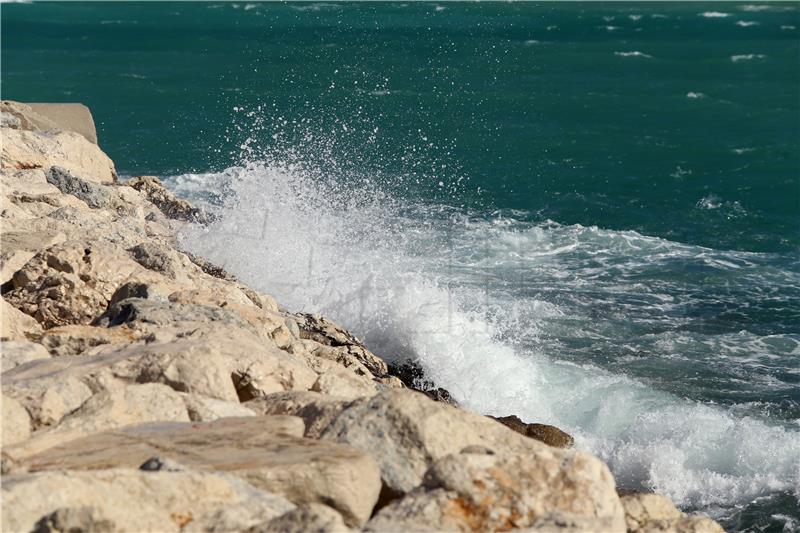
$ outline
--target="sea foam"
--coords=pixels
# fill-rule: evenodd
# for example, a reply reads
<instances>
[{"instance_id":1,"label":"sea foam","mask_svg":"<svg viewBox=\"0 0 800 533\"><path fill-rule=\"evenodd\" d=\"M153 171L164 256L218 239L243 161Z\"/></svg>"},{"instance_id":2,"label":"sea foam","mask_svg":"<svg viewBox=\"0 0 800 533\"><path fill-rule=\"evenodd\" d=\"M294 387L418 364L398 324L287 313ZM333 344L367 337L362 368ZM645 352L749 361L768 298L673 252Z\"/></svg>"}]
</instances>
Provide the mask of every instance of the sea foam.
<instances>
[{"instance_id":1,"label":"sea foam","mask_svg":"<svg viewBox=\"0 0 800 533\"><path fill-rule=\"evenodd\" d=\"M218 203L219 220L206 228L189 228L181 238L187 249L204 255L293 310L322 313L350 328L379 354L389 359L417 358L430 378L447 389L469 409L496 415L515 414L524 419L555 424L573 433L579 445L604 457L623 486L660 491L685 507L710 509L740 504L780 490L800 497L800 432L749 415L743 416L725 408L676 396L620 372L611 372L588 362L560 359L558 349L547 344L549 322L578 319L585 292L606 284L611 295L620 279L619 268L633 276L644 265L711 258L710 269L728 269L753 263L757 256L723 253L636 234L552 223L525 225L506 215L478 216L450 207L407 202L381 192L380 185L370 180L343 182L293 165L254 163L218 174L186 175L167 180L173 188L198 199L226 190ZM539 282L569 285L561 302L520 289ZM643 293L664 314L677 304L671 296ZM576 338L603 340L581 326L573 332Z\"/></svg>"}]
</instances>

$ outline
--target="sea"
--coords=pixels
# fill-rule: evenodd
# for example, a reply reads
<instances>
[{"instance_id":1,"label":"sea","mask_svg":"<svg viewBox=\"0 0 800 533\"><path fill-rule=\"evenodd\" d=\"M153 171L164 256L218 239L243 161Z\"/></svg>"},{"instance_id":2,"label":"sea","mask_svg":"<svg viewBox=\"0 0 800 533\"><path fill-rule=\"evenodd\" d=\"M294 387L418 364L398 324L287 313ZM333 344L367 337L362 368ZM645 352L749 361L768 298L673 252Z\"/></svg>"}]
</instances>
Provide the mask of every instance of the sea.
<instances>
[{"instance_id":1,"label":"sea","mask_svg":"<svg viewBox=\"0 0 800 533\"><path fill-rule=\"evenodd\" d=\"M376 3L128 2L55 3L35 2L0 5L3 99L86 103L94 114L102 148L114 159L120 176L157 175L175 192L217 213L217 222L183 232L182 246L217 263L290 309L323 314L349 328L388 361L416 360L430 379L470 410L559 426L608 463L622 488L663 492L687 512L706 512L730 531L800 531L800 3L643 3L389 2Z\"/></svg>"}]
</instances>

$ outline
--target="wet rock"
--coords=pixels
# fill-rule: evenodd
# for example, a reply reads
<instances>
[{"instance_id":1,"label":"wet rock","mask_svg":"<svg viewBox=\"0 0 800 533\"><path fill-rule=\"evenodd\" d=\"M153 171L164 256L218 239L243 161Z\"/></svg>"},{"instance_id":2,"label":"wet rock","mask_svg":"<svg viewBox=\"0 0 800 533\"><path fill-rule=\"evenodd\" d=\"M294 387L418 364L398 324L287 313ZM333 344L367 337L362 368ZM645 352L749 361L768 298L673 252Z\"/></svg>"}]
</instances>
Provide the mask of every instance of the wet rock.
<instances>
[{"instance_id":1,"label":"wet rock","mask_svg":"<svg viewBox=\"0 0 800 533\"><path fill-rule=\"evenodd\" d=\"M419 363L411 360L388 365L388 372L391 376L396 377L408 388L415 390L424 394L433 400L445 403L454 406L458 406L458 403L447 390L440 387L436 387L432 381L426 378L423 370Z\"/></svg>"},{"instance_id":2,"label":"wet rock","mask_svg":"<svg viewBox=\"0 0 800 533\"><path fill-rule=\"evenodd\" d=\"M362 525L369 517L380 490L379 470L373 459L351 447L334 443L300 438L303 431L302 421L295 417L272 417L227 418L207 423L160 423L129 427L115 431L98 434L49 449L29 459L26 463L32 472L54 469L87 470L114 467L136 468L153 456L171 459L191 469L224 472L241 478L260 490L280 494L296 504L321 503L335 508L350 526Z\"/></svg>"},{"instance_id":3,"label":"wet rock","mask_svg":"<svg viewBox=\"0 0 800 533\"><path fill-rule=\"evenodd\" d=\"M207 224L213 221L213 217L209 214L198 208L196 208L184 200L177 198L175 195L165 188L158 178L153 176L139 176L129 180L124 184L140 192L151 202L157 206L166 217L172 219L188 221L203 224Z\"/></svg>"},{"instance_id":4,"label":"wet rock","mask_svg":"<svg viewBox=\"0 0 800 533\"><path fill-rule=\"evenodd\" d=\"M535 455L477 454L451 454L436 461L426 473L421 486L379 511L366 527L367 531L501 531L526 528L538 529L559 524L579 524L584 531L625 532L625 524L622 506L614 489L613 477L601 461L582 452L565 455L558 453L543 453Z\"/></svg>"},{"instance_id":5,"label":"wet rock","mask_svg":"<svg viewBox=\"0 0 800 533\"><path fill-rule=\"evenodd\" d=\"M38 527L45 531L108 531L107 526L113 530L177 532L196 525L202 530L213 524L221 531L241 530L287 512L295 507L283 497L258 490L237 478L218 473L194 471L180 472L148 472L132 469L105 469L96 471L72 472L58 471L4 476L2 490L3 502L2 531L33 531Z\"/></svg>"},{"instance_id":6,"label":"wet rock","mask_svg":"<svg viewBox=\"0 0 800 533\"><path fill-rule=\"evenodd\" d=\"M554 426L544 424L532 423L526 423L514 415L502 417L489 417L497 421L515 431L530 438L535 439L557 448L569 448L574 444L574 440L572 436Z\"/></svg>"}]
</instances>

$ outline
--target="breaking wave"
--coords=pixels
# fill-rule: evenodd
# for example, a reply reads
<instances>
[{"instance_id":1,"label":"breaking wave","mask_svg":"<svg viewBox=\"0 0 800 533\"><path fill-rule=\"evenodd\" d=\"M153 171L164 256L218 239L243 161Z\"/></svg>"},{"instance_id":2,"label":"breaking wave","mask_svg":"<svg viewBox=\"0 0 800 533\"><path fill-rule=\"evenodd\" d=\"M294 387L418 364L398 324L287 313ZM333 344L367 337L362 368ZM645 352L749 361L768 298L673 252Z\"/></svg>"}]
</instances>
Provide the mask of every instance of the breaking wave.
<instances>
[{"instance_id":1,"label":"breaking wave","mask_svg":"<svg viewBox=\"0 0 800 533\"><path fill-rule=\"evenodd\" d=\"M481 212L410 200L386 192L380 182L365 178L335 179L297 163L255 162L218 173L182 175L166 179L180 194L208 203L221 217L207 228L189 228L182 237L184 246L209 258L292 309L324 314L357 332L373 350L388 359L417 358L430 378L470 409L489 414L516 414L527 420L555 424L575 434L577 443L606 459L621 485L663 492L686 509L701 509L723 518L755 498L781 494L800 499L800 403L787 405L777 419L771 417L768 391L785 390L799 374L792 362L800 350L797 332L723 334L692 316L693 309L739 303L751 292L760 295L747 303L756 312L785 308L800 291L800 277L796 272L768 267L759 254L718 251L623 231L531 220L525 212ZM738 379L751 394L734 403L707 400ZM697 286L722 294L704 303ZM711 210L718 201L704 197L698 205Z\"/></svg>"}]
</instances>

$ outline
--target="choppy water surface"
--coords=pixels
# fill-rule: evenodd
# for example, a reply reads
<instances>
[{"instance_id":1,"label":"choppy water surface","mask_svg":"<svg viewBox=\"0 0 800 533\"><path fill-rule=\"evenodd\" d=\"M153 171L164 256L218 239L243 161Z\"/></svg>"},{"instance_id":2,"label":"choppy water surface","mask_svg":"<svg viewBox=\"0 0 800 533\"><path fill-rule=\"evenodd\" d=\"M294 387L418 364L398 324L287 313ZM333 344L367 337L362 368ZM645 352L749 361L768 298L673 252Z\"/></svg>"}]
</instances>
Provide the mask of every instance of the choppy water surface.
<instances>
[{"instance_id":1,"label":"choppy water surface","mask_svg":"<svg viewBox=\"0 0 800 533\"><path fill-rule=\"evenodd\" d=\"M183 242L293 308L326 314L355 330L381 356L418 358L429 375L471 409L559 425L608 461L622 486L663 491L686 509L710 513L733 531L793 531L800 527L800 122L800 13L796 4L336 4L39 4L2 6L3 97L34 101L82 100L94 109L104 147L125 174L157 173L182 194L218 210L221 221L185 235Z\"/></svg>"}]
</instances>

